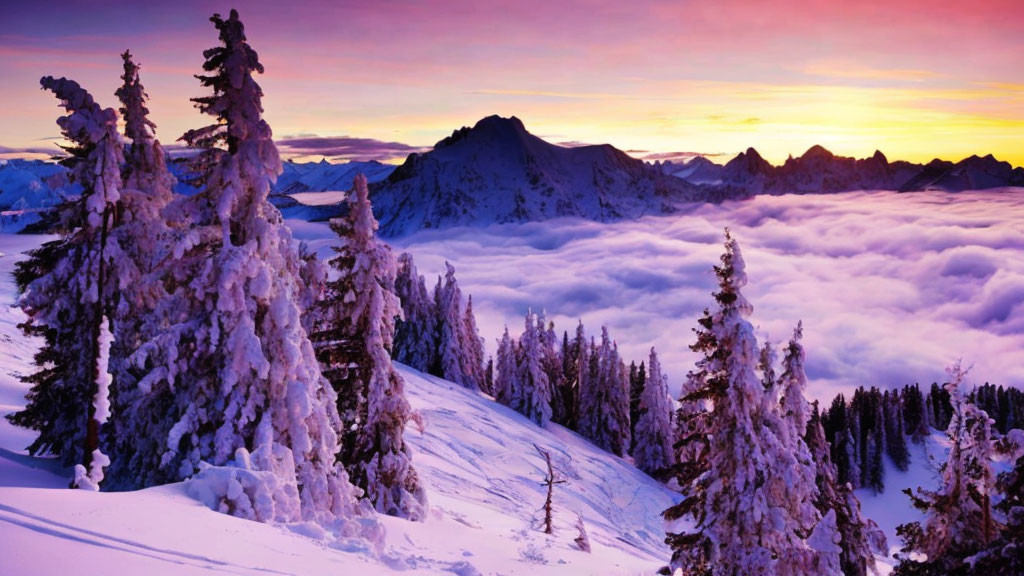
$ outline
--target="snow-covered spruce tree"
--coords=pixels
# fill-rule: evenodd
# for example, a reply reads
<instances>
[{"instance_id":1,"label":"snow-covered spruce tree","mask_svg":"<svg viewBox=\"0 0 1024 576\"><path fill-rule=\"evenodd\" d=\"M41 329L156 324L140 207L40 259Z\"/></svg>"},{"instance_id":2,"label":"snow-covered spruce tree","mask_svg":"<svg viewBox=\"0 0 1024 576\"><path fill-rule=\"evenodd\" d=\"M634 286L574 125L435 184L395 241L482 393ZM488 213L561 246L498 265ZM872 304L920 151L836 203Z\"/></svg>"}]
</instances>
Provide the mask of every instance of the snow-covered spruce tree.
<instances>
[{"instance_id":1,"label":"snow-covered spruce tree","mask_svg":"<svg viewBox=\"0 0 1024 576\"><path fill-rule=\"evenodd\" d=\"M795 467L792 471L793 477L792 481L798 486L817 486L816 480L817 471L814 458L805 441L805 436L811 414L811 408L804 395L807 383L805 368L805 351L802 344L803 326L801 321L797 325L785 349L781 372L775 385L766 389L766 396L773 397L772 389L777 388L781 390L780 410L784 425L776 432L782 442L789 447L789 452L795 459ZM802 502L800 513L801 517L811 517L816 513L808 508L813 502ZM820 511L821 516L825 515L828 511Z\"/></svg>"},{"instance_id":2,"label":"snow-covered spruce tree","mask_svg":"<svg viewBox=\"0 0 1024 576\"><path fill-rule=\"evenodd\" d=\"M174 180L167 167L164 150L154 134L155 124L149 119L148 98L139 76L139 67L127 50L123 55L123 85L115 93L120 102L126 137L131 142L126 146L123 190L111 235L120 251L117 260L118 299L112 318L114 332L110 367L113 377L112 410L120 416L113 420L112 467L108 475L112 484L118 487L135 488L145 485L145 475L138 472L153 466L152 457L162 452L163 439L146 433L152 410L160 413L161 407L150 405L139 389L138 382L147 370L147 366L135 366L130 360L132 354L161 330L160 316L152 313L168 295L160 278L159 262L166 256L170 232L162 213L172 199Z\"/></svg>"},{"instance_id":3,"label":"snow-covered spruce tree","mask_svg":"<svg viewBox=\"0 0 1024 576\"><path fill-rule=\"evenodd\" d=\"M652 346L647 366L643 393L640 400L640 417L635 427L633 456L636 466L641 470L651 475L658 474L668 469L674 462L673 442L672 437L671 406L668 393L666 376L662 373L656 350Z\"/></svg>"},{"instance_id":4,"label":"snow-covered spruce tree","mask_svg":"<svg viewBox=\"0 0 1024 576\"><path fill-rule=\"evenodd\" d=\"M482 364L478 369L473 365L477 358L470 358L469 336L466 332L466 320L463 308L462 294L455 277L455 268L446 261L446 272L443 286L439 283L439 289L435 289L436 322L438 339L437 364L438 370L435 375L468 388L478 390L480 386L477 377L482 373Z\"/></svg>"},{"instance_id":5,"label":"snow-covered spruce tree","mask_svg":"<svg viewBox=\"0 0 1024 576\"><path fill-rule=\"evenodd\" d=\"M593 351L592 365L596 362L596 373L589 374L585 387L580 388L579 433L601 448L619 456L626 455L630 446L629 399L628 373L617 351L617 347L610 337L606 326L602 326L601 346Z\"/></svg>"},{"instance_id":6,"label":"snow-covered spruce tree","mask_svg":"<svg viewBox=\"0 0 1024 576\"><path fill-rule=\"evenodd\" d=\"M512 339L506 326L502 337L498 344L494 394L496 401L511 407L512 399L519 396L519 390L516 342Z\"/></svg>"},{"instance_id":7,"label":"snow-covered spruce tree","mask_svg":"<svg viewBox=\"0 0 1024 576\"><path fill-rule=\"evenodd\" d=\"M404 392L404 382L392 365L391 356L395 318L401 316L401 307L394 290L396 263L389 247L376 237L377 222L373 216L365 177L360 173L355 178L346 216L331 221L331 227L342 241L330 263L338 274L327 286L327 295L317 308L316 332L310 335L324 374L337 394L343 427L341 458L354 484L360 487L378 512L421 521L425 516L425 493L411 464L412 456L402 437L411 410Z\"/></svg>"},{"instance_id":8,"label":"snow-covered spruce tree","mask_svg":"<svg viewBox=\"0 0 1024 576\"><path fill-rule=\"evenodd\" d=\"M770 340L767 339L760 350L758 364L758 370L761 375L761 381L766 391L772 391L765 396L769 397L778 395L776 390L777 376L774 368L777 357L775 350Z\"/></svg>"},{"instance_id":9,"label":"snow-covered spruce tree","mask_svg":"<svg viewBox=\"0 0 1024 576\"><path fill-rule=\"evenodd\" d=\"M581 372L581 356L586 348L586 342L585 333L582 321L579 321L574 338L570 340L567 332L563 335L562 358L562 376L559 382L559 386L552 391L559 396L563 414L557 414L561 418L553 421L575 430L578 426L578 409Z\"/></svg>"},{"instance_id":10,"label":"snow-covered spruce tree","mask_svg":"<svg viewBox=\"0 0 1024 576\"><path fill-rule=\"evenodd\" d=\"M826 439L818 406L814 403L806 431L805 441L815 463L818 498L813 503L823 516L834 511L837 530L841 537L840 567L844 576L866 576L869 571L876 573L874 553L887 553L887 544L884 534L873 521L862 516L859 502L850 485L838 481L835 465L831 461L829 444Z\"/></svg>"},{"instance_id":11,"label":"snow-covered spruce tree","mask_svg":"<svg viewBox=\"0 0 1024 576\"><path fill-rule=\"evenodd\" d=\"M492 390L486 389L485 366L485 358L483 340L479 334L473 309L472 295L468 296L464 317L464 337L465 352L464 357L466 362L463 369L468 373L471 381L475 383L476 387L486 393L490 394Z\"/></svg>"},{"instance_id":12,"label":"snow-covered spruce tree","mask_svg":"<svg viewBox=\"0 0 1024 576\"><path fill-rule=\"evenodd\" d=\"M711 390L707 385L708 371L714 360L713 355L718 343L711 332L712 318L709 310L705 309L698 321L698 327L693 329L697 340L688 347L694 352L700 354L694 368L688 372L682 387L674 421L674 447L676 463L673 472L679 486L688 486L699 476L707 471L708 461L706 457L709 447L709 425L711 414L707 407ZM676 510L670 509L665 515L673 516Z\"/></svg>"},{"instance_id":13,"label":"snow-covered spruce tree","mask_svg":"<svg viewBox=\"0 0 1024 576\"><path fill-rule=\"evenodd\" d=\"M687 498L665 512L667 518L693 517L693 530L667 536L674 554L663 574L681 570L684 575L735 576L751 574L786 575L831 574L838 564L834 516L827 515L821 523L816 512L809 515L803 503L818 497L815 485L802 485L800 475L792 473L797 465L790 446L773 432L784 427L778 410L765 409L764 388L756 373L759 351L748 317L752 308L740 291L747 281L743 260L736 242L727 231L721 265L714 267L719 280L719 291L714 294L719 308L707 318L707 329L714 337L713 348L705 352L701 388L688 395L713 402L707 433L707 468L683 487Z\"/></svg>"},{"instance_id":14,"label":"snow-covered spruce tree","mask_svg":"<svg viewBox=\"0 0 1024 576\"><path fill-rule=\"evenodd\" d=\"M404 253L398 257L398 271L395 282L395 292L402 304L403 318L396 322L396 328L393 353L395 360L422 372L427 372L435 361L434 357L436 349L435 314L432 300L428 293L424 278L419 275L412 254Z\"/></svg>"},{"instance_id":15,"label":"snow-covered spruce tree","mask_svg":"<svg viewBox=\"0 0 1024 576\"><path fill-rule=\"evenodd\" d=\"M1019 457L1013 469L1000 475L997 486L1004 497L996 507L1005 515L1005 524L998 538L986 549L972 559L971 576L1018 576L1024 573L1024 457Z\"/></svg>"},{"instance_id":16,"label":"snow-covered spruce tree","mask_svg":"<svg viewBox=\"0 0 1024 576\"><path fill-rule=\"evenodd\" d=\"M896 531L904 539L903 556L894 574L902 575L935 574L955 574L965 570L965 559L987 547L996 536L996 525L992 513L992 495L996 486L991 464L991 420L986 413L968 401L960 389L967 372L957 362L949 371L949 381L945 386L950 398L952 409L947 433L950 445L948 456L941 469L939 489L935 491L918 490L918 494L905 490L915 506L927 514L924 521L900 525ZM924 560L914 560L909 553L924 555Z\"/></svg>"},{"instance_id":17,"label":"snow-covered spruce tree","mask_svg":"<svg viewBox=\"0 0 1024 576\"><path fill-rule=\"evenodd\" d=\"M365 511L336 456L340 426L335 393L324 378L301 320L300 296L302 259L278 210L266 198L282 166L268 124L262 119L261 90L252 75L264 71L256 53L248 44L236 10L226 19L216 14L211 18L222 44L205 52L204 74L196 76L213 94L193 99L200 112L215 117L212 125L186 133L182 139L211 158L204 192L181 201L173 209L191 226L176 239L164 278L171 296L158 310L166 328L138 351L139 361L155 366L139 385L162 401L151 430L167 440L160 462L164 480L196 477L186 489L210 506L248 519L291 521L333 521L343 535L365 535L379 545L380 529L373 521L353 519Z\"/></svg>"},{"instance_id":18,"label":"snow-covered spruce tree","mask_svg":"<svg viewBox=\"0 0 1024 576\"><path fill-rule=\"evenodd\" d=\"M636 444L636 427L642 415L641 400L646 383L647 375L647 368L642 360L638 367L633 361L630 365L628 379L630 399L631 453Z\"/></svg>"},{"instance_id":19,"label":"snow-covered spruce tree","mask_svg":"<svg viewBox=\"0 0 1024 576\"><path fill-rule=\"evenodd\" d=\"M71 80L45 77L40 80L42 87L54 93L68 114L57 121L76 161L72 172L84 191L78 201L62 205L60 219L64 233L58 242L33 255L32 275L19 304L29 318L24 325L27 334L43 336L43 346L34 358L39 370L23 379L31 385L25 409L9 416L10 422L40 433L28 448L31 454L53 454L66 466L79 465L90 474L94 464L105 464L107 439L101 427L96 400L100 384L108 382L107 363L100 361L103 347L104 318L112 315L119 288L115 270L118 247L110 236L122 187L120 168L124 157L114 109L102 109L87 91ZM91 477L96 485L101 475Z\"/></svg>"},{"instance_id":20,"label":"snow-covered spruce tree","mask_svg":"<svg viewBox=\"0 0 1024 576\"><path fill-rule=\"evenodd\" d=\"M542 338L542 367L547 377L550 391L551 421L560 422L565 420L567 408L564 403L565 397L560 393L564 390L563 373L563 351L560 347L553 322L547 321L543 312L538 318L538 325Z\"/></svg>"},{"instance_id":21,"label":"snow-covered spruce tree","mask_svg":"<svg viewBox=\"0 0 1024 576\"><path fill-rule=\"evenodd\" d=\"M890 459L898 470L905 471L909 468L910 455L907 447L904 429L904 418L902 405L898 393L886 391L883 397L883 403L885 424L886 452Z\"/></svg>"},{"instance_id":22,"label":"snow-covered spruce tree","mask_svg":"<svg viewBox=\"0 0 1024 576\"><path fill-rule=\"evenodd\" d=\"M536 316L531 312L526 314L524 331L520 338L517 353L516 385L510 398L509 406L526 416L540 426L544 427L551 418L551 388L543 364L544 353L543 344L543 331Z\"/></svg>"}]
</instances>

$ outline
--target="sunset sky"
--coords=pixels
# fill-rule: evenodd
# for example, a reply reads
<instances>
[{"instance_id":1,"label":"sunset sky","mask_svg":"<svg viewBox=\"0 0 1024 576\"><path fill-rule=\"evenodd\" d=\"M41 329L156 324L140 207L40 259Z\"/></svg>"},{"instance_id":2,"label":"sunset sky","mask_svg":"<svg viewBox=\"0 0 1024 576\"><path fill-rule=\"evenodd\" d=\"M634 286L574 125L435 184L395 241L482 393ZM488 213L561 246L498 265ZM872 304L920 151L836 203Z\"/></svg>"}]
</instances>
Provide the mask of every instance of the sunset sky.
<instances>
[{"instance_id":1,"label":"sunset sky","mask_svg":"<svg viewBox=\"0 0 1024 576\"><path fill-rule=\"evenodd\" d=\"M267 72L262 78L266 116L279 140L302 137L281 147L286 156L397 159L489 114L518 115L533 133L555 142L611 143L639 157L680 152L701 152L720 162L751 145L775 163L819 143L841 155L866 156L880 148L889 158L922 161L989 153L1018 165L1024 164L1024 8L1019 0L956 2L906 0L825 2L820 0L571 2L526 0L498 2L456 0L441 2L244 2L237 6ZM85 85L105 106L114 106L122 50L130 48L140 62L159 136L166 144L202 121L187 99L204 93L191 75L200 71L203 50L218 42L208 16L231 9L228 3L181 0L174 2L24 2L0 5L0 157L54 151L56 102L37 88L40 75L68 76Z\"/></svg>"}]
</instances>

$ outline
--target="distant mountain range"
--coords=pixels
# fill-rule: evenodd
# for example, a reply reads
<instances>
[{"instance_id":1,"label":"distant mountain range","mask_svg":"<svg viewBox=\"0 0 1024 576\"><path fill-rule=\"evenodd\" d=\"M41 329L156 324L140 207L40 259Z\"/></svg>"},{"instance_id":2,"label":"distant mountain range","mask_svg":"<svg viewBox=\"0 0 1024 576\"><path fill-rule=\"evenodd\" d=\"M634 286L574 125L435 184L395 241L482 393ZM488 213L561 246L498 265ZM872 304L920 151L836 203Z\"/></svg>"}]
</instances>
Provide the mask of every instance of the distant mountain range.
<instances>
[{"instance_id":1,"label":"distant mountain range","mask_svg":"<svg viewBox=\"0 0 1024 576\"><path fill-rule=\"evenodd\" d=\"M857 159L835 155L820 146L813 146L799 158L788 158L782 166L773 166L761 157L755 149L750 148L722 166L698 156L684 164L663 163L658 165L663 171L708 189L716 190L721 197L740 198L761 194L791 194L830 193L854 190L895 190L903 192L929 190L960 191L1024 185L1024 168L1016 168L989 155L983 157L973 156L956 163L936 159L925 165L901 161L891 162L878 150L869 158Z\"/></svg>"},{"instance_id":2,"label":"distant mountain range","mask_svg":"<svg viewBox=\"0 0 1024 576\"><path fill-rule=\"evenodd\" d=\"M716 202L765 194L814 194L866 189L909 191L933 190L956 191L1024 185L1024 170L990 156L972 156L957 163L936 159L924 165L888 160L880 151L865 160L838 156L818 145L776 167L751 147L722 166L699 156L684 163L644 162L608 144L567 148L550 143L529 133L519 119L490 116L443 139L427 152L410 154L400 167L375 162L352 162L340 164L286 162L270 199L287 217L321 221L342 213L344 204L309 200L312 193L349 190L355 173L366 173L382 235L399 236L422 229L547 220L562 217L579 217L603 222L674 212L682 201ZM36 213L79 191L67 181L64 169L50 162L0 159L0 228L14 231L37 218ZM180 184L179 193L192 194L195 190Z\"/></svg>"}]
</instances>

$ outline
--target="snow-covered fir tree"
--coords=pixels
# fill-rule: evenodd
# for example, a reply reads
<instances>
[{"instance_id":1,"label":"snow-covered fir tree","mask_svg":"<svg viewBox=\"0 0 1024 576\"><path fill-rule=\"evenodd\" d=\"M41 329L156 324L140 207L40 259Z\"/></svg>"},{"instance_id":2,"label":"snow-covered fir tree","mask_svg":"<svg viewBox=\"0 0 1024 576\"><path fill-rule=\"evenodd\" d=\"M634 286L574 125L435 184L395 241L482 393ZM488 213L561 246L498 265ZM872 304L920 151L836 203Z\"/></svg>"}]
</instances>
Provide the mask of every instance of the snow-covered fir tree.
<instances>
[{"instance_id":1,"label":"snow-covered fir tree","mask_svg":"<svg viewBox=\"0 0 1024 576\"><path fill-rule=\"evenodd\" d=\"M1005 519L1005 523L997 539L992 542L990 546L972 558L970 574L974 576L1017 576L1024 573L1024 456L1017 458L1014 468L1000 475L997 486L1002 495L1002 499L996 506L1002 513Z\"/></svg>"},{"instance_id":2,"label":"snow-covered fir tree","mask_svg":"<svg viewBox=\"0 0 1024 576\"><path fill-rule=\"evenodd\" d=\"M903 408L898 393L886 391L883 395L883 407L886 443L886 453L898 470L904 471L908 469L910 457L906 442Z\"/></svg>"},{"instance_id":3,"label":"snow-covered fir tree","mask_svg":"<svg viewBox=\"0 0 1024 576\"><path fill-rule=\"evenodd\" d=\"M545 426L551 417L551 388L543 365L544 357L543 329L539 324L537 316L529 312L525 318L524 331L519 340L516 358L517 367L514 387L508 405L541 426Z\"/></svg>"},{"instance_id":4,"label":"snow-covered fir tree","mask_svg":"<svg viewBox=\"0 0 1024 576\"><path fill-rule=\"evenodd\" d=\"M631 453L636 444L636 427L642 415L641 400L646 383L647 373L647 367L642 360L638 367L634 361L630 363L628 379L630 395Z\"/></svg>"},{"instance_id":5,"label":"snow-covered fir tree","mask_svg":"<svg viewBox=\"0 0 1024 576\"><path fill-rule=\"evenodd\" d=\"M708 370L712 363L712 355L717 348L717 342L711 331L712 319L709 309L705 309L698 321L698 327L693 329L697 339L689 348L700 355L693 369L688 372L681 389L674 425L674 446L676 460L675 475L680 486L686 486L707 470L708 461L706 457L709 446L709 426L711 414L708 408L710 390L706 382L709 375Z\"/></svg>"},{"instance_id":6,"label":"snow-covered fir tree","mask_svg":"<svg viewBox=\"0 0 1024 576\"><path fill-rule=\"evenodd\" d=\"M394 290L396 263L389 247L376 237L377 222L373 216L365 176L358 174L348 198L348 211L345 217L332 220L331 227L342 241L330 263L338 277L328 283L326 299L317 307L316 332L310 336L324 372L339 398L338 410L343 424L341 458L353 482L363 490L378 512L415 520L425 518L425 494L411 462L412 456L402 436L411 411L404 392L404 382L392 365L391 356L395 318L401 317L401 307Z\"/></svg>"},{"instance_id":7,"label":"snow-covered fir tree","mask_svg":"<svg viewBox=\"0 0 1024 576\"><path fill-rule=\"evenodd\" d=\"M89 93L72 80L43 77L41 87L54 93L68 114L57 121L74 159L73 176L83 189L80 199L60 206L61 239L32 254L31 273L21 277L28 282L19 304L28 317L25 327L27 334L43 336L43 346L34 358L39 370L23 379L31 386L24 409L9 416L11 423L37 431L39 435L28 448L31 454L53 454L66 466L80 465L87 472L92 470L95 455L111 452L104 446L108 442L96 413L98 386L109 378L99 360L103 346L104 317L111 317L118 298L117 263L118 247L110 235L122 189L123 148L114 109L102 109Z\"/></svg>"},{"instance_id":8,"label":"snow-covered fir tree","mask_svg":"<svg viewBox=\"0 0 1024 576\"><path fill-rule=\"evenodd\" d=\"M395 292L402 304L403 318L397 321L393 353L395 360L422 372L427 372L435 362L435 354L437 345L435 312L432 299L428 293L423 276L419 275L412 254L404 253L398 257L398 270L395 282Z\"/></svg>"},{"instance_id":9,"label":"snow-covered fir tree","mask_svg":"<svg viewBox=\"0 0 1024 576\"><path fill-rule=\"evenodd\" d=\"M590 374L580 387L579 415L579 433L601 448L620 456L626 455L630 446L629 397L628 372L618 353L617 347L610 337L606 326L602 326L601 346L592 351Z\"/></svg>"},{"instance_id":10,"label":"snow-covered fir tree","mask_svg":"<svg viewBox=\"0 0 1024 576\"><path fill-rule=\"evenodd\" d=\"M816 481L817 471L814 458L805 441L805 436L811 414L811 407L805 397L807 382L805 367L805 351L802 344L803 326L799 321L784 351L782 370L774 385L766 388L766 396L774 399L774 389L778 388L781 392L780 412L783 424L777 431L778 438L788 449L795 461L791 480L796 488L810 486L817 487ZM812 505L812 501L803 501L801 505L800 516L806 518L813 517L816 513L807 507ZM820 511L821 516L827 515L827 511ZM770 426L771 419L767 419L766 425Z\"/></svg>"},{"instance_id":11,"label":"snow-covered fir tree","mask_svg":"<svg viewBox=\"0 0 1024 576\"><path fill-rule=\"evenodd\" d=\"M171 295L160 310L165 329L136 353L153 368L140 384L164 411L153 415L152 433L167 440L160 462L165 479L198 478L187 486L208 505L251 519L337 521L344 534L377 532L369 523L351 520L362 508L343 468L336 460L341 425L334 392L324 378L301 320L301 257L279 211L266 199L282 167L269 125L262 118L262 91L252 75L264 72L255 51L249 45L236 10L227 17L212 16L222 44L205 51L204 73L197 78L212 94L193 99L200 112L214 117L214 124L185 133L185 142L204 151L209 169L204 192L175 204L173 211L189 226L175 240L164 279Z\"/></svg>"},{"instance_id":12,"label":"snow-covered fir tree","mask_svg":"<svg viewBox=\"0 0 1024 576\"><path fill-rule=\"evenodd\" d=\"M582 321L579 321L573 338L569 339L568 332L564 333L561 353L562 363L562 376L557 387L551 392L558 395L561 412L553 415L553 420L571 429L576 429L578 425L578 414L579 390L581 374L580 368L583 355L587 346L584 327Z\"/></svg>"},{"instance_id":13,"label":"snow-covered fir tree","mask_svg":"<svg viewBox=\"0 0 1024 576\"><path fill-rule=\"evenodd\" d=\"M472 295L469 295L464 315L464 341L465 351L464 355L465 361L464 369L477 388L488 394L492 391L486 388L485 367L485 357L483 340L479 334L473 309L473 302Z\"/></svg>"},{"instance_id":14,"label":"snow-covered fir tree","mask_svg":"<svg viewBox=\"0 0 1024 576\"><path fill-rule=\"evenodd\" d=\"M822 516L834 511L837 530L840 535L840 566L844 576L866 576L869 572L876 573L875 553L887 554L887 544L884 534L873 521L862 516L859 501L849 484L839 482L835 465L831 461L829 444L826 438L817 404L815 402L807 425L805 441L815 463L818 497L814 503Z\"/></svg>"},{"instance_id":15,"label":"snow-covered fir tree","mask_svg":"<svg viewBox=\"0 0 1024 576\"><path fill-rule=\"evenodd\" d=\"M510 336L507 325L497 348L497 353L494 396L497 401L505 405L511 406L512 399L520 396L519 387L516 341Z\"/></svg>"},{"instance_id":16,"label":"snow-covered fir tree","mask_svg":"<svg viewBox=\"0 0 1024 576\"><path fill-rule=\"evenodd\" d=\"M744 263L737 243L727 232L721 265L714 267L719 280L719 291L714 294L719 307L700 324L715 338L703 355L701 369L704 379L692 379L702 387L687 396L712 401L713 407L704 441L708 444L706 470L683 475L685 499L665 512L667 518L691 517L694 521L692 530L668 536L667 541L674 553L665 573L680 569L683 574L707 576L753 574L785 575L834 574L838 566L838 535L833 515L827 515L822 522L813 506L804 505L818 496L815 484L805 485L800 474L793 474L797 466L792 447L774 432L785 427L778 409L765 408L765 389L756 371L760 352L748 317L753 309L740 291L747 281Z\"/></svg>"},{"instance_id":17,"label":"snow-covered fir tree","mask_svg":"<svg viewBox=\"0 0 1024 576\"><path fill-rule=\"evenodd\" d=\"M672 410L667 387L667 378L663 373L655 350L652 346L645 372L645 381L639 409L640 416L635 428L633 455L636 466L648 474L654 475L666 470L674 463L673 438L673 430L671 418Z\"/></svg>"},{"instance_id":18,"label":"snow-covered fir tree","mask_svg":"<svg viewBox=\"0 0 1024 576\"><path fill-rule=\"evenodd\" d=\"M992 450L991 420L987 414L969 401L961 389L966 373L958 361L949 371L949 381L945 384L952 406L951 417L947 431L950 447L946 462L942 466L939 486L936 491L918 490L917 495L906 489L915 506L926 514L925 521L900 525L896 531L904 539L903 556L894 574L906 575L955 573L964 569L966 559L987 547L996 538L996 523L993 517L992 508L995 479L991 464ZM916 560L910 553L923 554L924 560Z\"/></svg>"},{"instance_id":19,"label":"snow-covered fir tree","mask_svg":"<svg viewBox=\"0 0 1024 576\"><path fill-rule=\"evenodd\" d=\"M470 337L465 330L467 325L462 299L462 293L455 277L455 267L446 261L446 272L443 285L439 282L435 292L436 331L438 336L437 369L431 372L447 380L475 390L481 387L477 379L482 373L483 366L475 367L476 357L471 357Z\"/></svg>"},{"instance_id":20,"label":"snow-covered fir tree","mask_svg":"<svg viewBox=\"0 0 1024 576\"><path fill-rule=\"evenodd\" d=\"M173 198L174 178L167 168L164 150L155 136L155 124L149 119L148 96L141 82L138 65L127 50L122 54L123 66L122 84L115 93L120 102L126 137L130 142L126 147L123 190L111 235L119 251L116 270L119 292L112 319L114 332L110 366L115 390L112 394L113 410L119 416L112 421L112 465L109 476L117 487L137 487L145 485L146 469L154 465L153 456L162 452L162 439L145 433L152 410L161 411L160 407L150 406L137 384L149 367L136 365L130 361L135 351L161 331L160 316L153 312L168 296L160 277L159 263L167 254L167 245L171 231L164 219L163 212Z\"/></svg>"}]
</instances>

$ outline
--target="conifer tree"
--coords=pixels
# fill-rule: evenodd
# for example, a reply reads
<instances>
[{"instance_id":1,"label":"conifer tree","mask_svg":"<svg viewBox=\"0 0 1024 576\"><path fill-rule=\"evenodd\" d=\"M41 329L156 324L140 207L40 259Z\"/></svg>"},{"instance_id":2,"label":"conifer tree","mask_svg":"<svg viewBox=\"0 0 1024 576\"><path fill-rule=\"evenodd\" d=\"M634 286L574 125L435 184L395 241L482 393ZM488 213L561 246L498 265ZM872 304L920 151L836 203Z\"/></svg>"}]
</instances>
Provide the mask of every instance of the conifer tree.
<instances>
[{"instance_id":1,"label":"conifer tree","mask_svg":"<svg viewBox=\"0 0 1024 576\"><path fill-rule=\"evenodd\" d=\"M543 330L534 314L528 313L525 319L525 327L519 341L516 361L517 365L515 381L517 385L510 396L510 406L541 426L545 426L551 417L551 390L546 373L543 368Z\"/></svg>"},{"instance_id":2,"label":"conifer tree","mask_svg":"<svg viewBox=\"0 0 1024 576\"><path fill-rule=\"evenodd\" d=\"M601 346L594 351L591 360L592 368L584 387L580 388L579 433L601 448L621 457L628 452L630 444L629 400L628 373L618 353L616 344L611 340L606 325L602 330Z\"/></svg>"},{"instance_id":3,"label":"conifer tree","mask_svg":"<svg viewBox=\"0 0 1024 576\"><path fill-rule=\"evenodd\" d=\"M21 281L28 283L19 304L29 318L24 327L27 334L43 336L43 345L34 358L38 370L23 380L31 385L26 408L9 416L10 422L40 433L28 448L31 454L53 454L66 466L78 465L89 474L106 463L107 443L95 402L101 383L108 381L105 362L100 362L105 317L112 316L119 288L116 269L117 246L110 237L122 188L123 149L114 109L102 109L89 93L72 80L43 77L40 86L54 93L68 114L57 119L74 160L73 174L84 190L79 200L60 206L62 237L31 255L32 265L21 269ZM101 474L90 476L97 485Z\"/></svg>"},{"instance_id":4,"label":"conifer tree","mask_svg":"<svg viewBox=\"0 0 1024 576\"><path fill-rule=\"evenodd\" d=\"M1006 520L1005 525L998 538L986 549L974 557L970 572L971 576L1016 576L1024 573L1024 455L1016 460L1014 468L1000 475L997 486L1003 497L996 507L1002 512Z\"/></svg>"},{"instance_id":5,"label":"conifer tree","mask_svg":"<svg viewBox=\"0 0 1024 576\"><path fill-rule=\"evenodd\" d=\"M455 277L455 268L446 261L446 272L443 287L439 279L438 287L435 291L435 307L438 340L437 363L438 370L435 375L474 390L479 390L483 367L483 358L472 352L475 348L470 342L470 338L478 338L468 334L466 315L463 308L462 293Z\"/></svg>"},{"instance_id":6,"label":"conifer tree","mask_svg":"<svg viewBox=\"0 0 1024 576\"><path fill-rule=\"evenodd\" d=\"M463 369L474 383L476 388L489 393L485 386L485 364L484 343L479 334L473 309L473 303L472 294L468 298L464 317L465 351L464 357L466 363Z\"/></svg>"},{"instance_id":7,"label":"conifer tree","mask_svg":"<svg viewBox=\"0 0 1024 576\"><path fill-rule=\"evenodd\" d=\"M636 427L642 415L641 401L646 383L647 375L647 368L642 360L638 368L634 361L630 363L629 374L628 380L630 389L630 415L631 437L632 441L631 448L631 453L636 444Z\"/></svg>"},{"instance_id":8,"label":"conifer tree","mask_svg":"<svg viewBox=\"0 0 1024 576\"><path fill-rule=\"evenodd\" d=\"M714 336L702 358L703 379L692 378L700 387L687 397L711 401L713 407L707 427L707 469L682 477L687 498L664 513L669 520L689 515L695 522L692 530L668 536L667 541L673 550L672 561L663 574L682 569L683 574L708 576L750 574L790 575L827 574L838 564L834 516L820 523L817 514L807 515L802 501L816 498L816 487L800 485L788 472L797 466L790 447L773 432L783 428L778 410L765 410L764 387L755 372L760 352L748 318L752 308L740 291L747 281L743 260L737 244L727 231L722 265L714 267L720 283L715 296L719 310L702 318L701 326Z\"/></svg>"},{"instance_id":9,"label":"conifer tree","mask_svg":"<svg viewBox=\"0 0 1024 576\"><path fill-rule=\"evenodd\" d=\"M206 503L249 519L291 521L340 521L350 534L365 533L370 523L348 520L360 513L355 490L336 458L341 426L334 391L324 379L301 319L302 258L280 213L267 199L272 184L282 168L269 125L262 119L262 91L252 75L264 72L257 54L248 43L238 13L232 10L228 18L212 16L222 44L205 51L204 73L196 77L212 94L192 99L200 111L215 118L211 125L184 134L185 143L203 150L206 188L201 194L177 202L173 208L189 226L176 237L163 279L171 295L159 309L165 329L139 350L140 361L154 367L140 383L164 413L153 415L152 433L166 440L165 449L158 454L163 480L183 479L196 474L202 479L225 478L224 482L193 483Z\"/></svg>"},{"instance_id":10,"label":"conifer tree","mask_svg":"<svg viewBox=\"0 0 1024 576\"><path fill-rule=\"evenodd\" d=\"M660 363L654 348L652 346L647 366L643 392L641 397L639 410L640 416L635 428L633 456L637 468L651 475L659 474L674 464L671 413L671 408L665 375L661 371Z\"/></svg>"},{"instance_id":11,"label":"conifer tree","mask_svg":"<svg viewBox=\"0 0 1024 576\"><path fill-rule=\"evenodd\" d=\"M886 452L898 470L904 471L908 470L910 457L906 442L906 437L904 431L904 417L902 405L898 394L894 392L884 400Z\"/></svg>"},{"instance_id":12,"label":"conifer tree","mask_svg":"<svg viewBox=\"0 0 1024 576\"><path fill-rule=\"evenodd\" d=\"M905 490L915 506L926 513L925 521L900 525L896 531L904 540L903 554L918 553L926 558L920 562L908 556L903 557L894 574L905 575L930 574L948 574L963 570L966 558L986 548L996 536L996 525L993 518L991 496L994 490L995 481L991 465L991 421L986 413L968 401L960 388L967 373L958 362L949 371L950 380L945 386L951 402L951 418L946 432L951 446L947 458L941 470L939 488L935 491L918 490L917 494Z\"/></svg>"},{"instance_id":13,"label":"conifer tree","mask_svg":"<svg viewBox=\"0 0 1024 576\"><path fill-rule=\"evenodd\" d=\"M504 405L511 406L512 398L520 396L519 387L516 342L510 335L506 325L502 338L498 343L494 395L496 400Z\"/></svg>"},{"instance_id":14,"label":"conifer tree","mask_svg":"<svg viewBox=\"0 0 1024 576\"><path fill-rule=\"evenodd\" d=\"M837 530L841 537L840 567L844 576L866 576L869 571L876 572L874 553L887 553L887 546L884 534L873 521L862 516L859 502L849 484L838 482L836 468L830 459L830 448L826 439L818 406L815 401L808 422L805 441L814 461L816 473L815 482L818 489L818 497L814 504L823 516L834 511Z\"/></svg>"},{"instance_id":15,"label":"conifer tree","mask_svg":"<svg viewBox=\"0 0 1024 576\"><path fill-rule=\"evenodd\" d=\"M363 490L378 512L415 520L425 518L425 493L411 464L412 456L402 436L411 412L404 390L404 381L390 362L395 320L402 312L394 288L396 264L390 248L376 237L377 224L371 208L365 177L360 173L355 178L346 216L331 221L331 228L344 240L331 264L338 272L338 278L328 283L328 296L318 309L320 316L312 340L325 375L337 393L343 429L341 456L353 482Z\"/></svg>"},{"instance_id":16,"label":"conifer tree","mask_svg":"<svg viewBox=\"0 0 1024 576\"><path fill-rule=\"evenodd\" d=\"M412 254L404 253L398 257L398 270L395 282L395 292L402 304L403 318L397 321L393 352L395 360L422 372L427 372L435 362L436 347L435 312L432 300L428 294L424 279L418 272Z\"/></svg>"}]
</instances>

